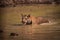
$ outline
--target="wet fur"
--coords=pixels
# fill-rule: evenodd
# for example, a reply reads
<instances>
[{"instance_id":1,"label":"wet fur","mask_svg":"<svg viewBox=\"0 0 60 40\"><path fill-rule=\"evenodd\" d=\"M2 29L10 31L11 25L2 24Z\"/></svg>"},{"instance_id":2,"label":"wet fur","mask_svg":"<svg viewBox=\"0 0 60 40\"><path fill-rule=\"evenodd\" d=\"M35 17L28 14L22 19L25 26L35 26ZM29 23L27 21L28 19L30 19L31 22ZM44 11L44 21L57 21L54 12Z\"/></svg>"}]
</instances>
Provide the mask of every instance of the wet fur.
<instances>
[{"instance_id":1,"label":"wet fur","mask_svg":"<svg viewBox=\"0 0 60 40\"><path fill-rule=\"evenodd\" d=\"M49 20L46 18L42 17L38 16L40 17L35 17L31 15L27 15L22 15L22 17L24 16L24 18L22 18L22 19L22 23L27 25L34 24L40 24L45 23L49 23ZM26 21L25 19L26 17ZM23 20L24 20L24 21L23 22Z\"/></svg>"}]
</instances>

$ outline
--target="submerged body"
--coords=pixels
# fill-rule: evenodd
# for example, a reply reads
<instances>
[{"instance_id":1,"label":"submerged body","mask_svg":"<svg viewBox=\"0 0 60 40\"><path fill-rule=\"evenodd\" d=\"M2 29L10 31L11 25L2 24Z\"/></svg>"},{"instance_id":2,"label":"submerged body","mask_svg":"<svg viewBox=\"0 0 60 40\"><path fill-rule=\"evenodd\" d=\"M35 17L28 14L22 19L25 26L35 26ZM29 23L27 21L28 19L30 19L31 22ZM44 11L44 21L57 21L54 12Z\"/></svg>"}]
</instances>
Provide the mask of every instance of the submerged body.
<instances>
[{"instance_id":1,"label":"submerged body","mask_svg":"<svg viewBox=\"0 0 60 40\"><path fill-rule=\"evenodd\" d=\"M38 16L40 17L36 17L29 15L22 15L22 23L25 24L29 24L27 25L34 24L40 24L45 23L49 23L49 20L46 18L42 17Z\"/></svg>"},{"instance_id":2,"label":"submerged body","mask_svg":"<svg viewBox=\"0 0 60 40\"><path fill-rule=\"evenodd\" d=\"M40 17L37 17L31 16L30 19L32 22L32 24L38 24L45 23L49 23L49 20L46 18L38 16Z\"/></svg>"}]
</instances>

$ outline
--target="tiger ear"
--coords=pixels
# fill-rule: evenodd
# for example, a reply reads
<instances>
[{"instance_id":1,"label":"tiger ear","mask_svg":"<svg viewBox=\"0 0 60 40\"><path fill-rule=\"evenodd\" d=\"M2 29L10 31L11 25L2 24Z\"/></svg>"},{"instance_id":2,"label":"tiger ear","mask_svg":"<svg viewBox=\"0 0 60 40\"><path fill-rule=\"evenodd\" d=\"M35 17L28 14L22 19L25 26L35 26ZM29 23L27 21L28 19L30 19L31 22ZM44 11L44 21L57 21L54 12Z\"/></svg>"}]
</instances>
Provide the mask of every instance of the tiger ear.
<instances>
[{"instance_id":1,"label":"tiger ear","mask_svg":"<svg viewBox=\"0 0 60 40\"><path fill-rule=\"evenodd\" d=\"M30 15L29 13L28 17L32 16Z\"/></svg>"}]
</instances>

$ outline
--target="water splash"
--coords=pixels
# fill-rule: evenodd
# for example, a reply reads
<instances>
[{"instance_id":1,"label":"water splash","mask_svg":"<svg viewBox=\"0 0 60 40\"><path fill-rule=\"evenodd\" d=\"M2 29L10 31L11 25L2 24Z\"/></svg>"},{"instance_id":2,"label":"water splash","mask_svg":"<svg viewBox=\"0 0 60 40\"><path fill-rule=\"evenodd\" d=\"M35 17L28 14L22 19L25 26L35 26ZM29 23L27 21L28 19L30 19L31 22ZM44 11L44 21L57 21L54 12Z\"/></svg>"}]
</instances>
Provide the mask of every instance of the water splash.
<instances>
[{"instance_id":1,"label":"water splash","mask_svg":"<svg viewBox=\"0 0 60 40\"><path fill-rule=\"evenodd\" d=\"M48 23L43 23L39 25L54 25L59 23L57 22L48 21L50 22Z\"/></svg>"}]
</instances>

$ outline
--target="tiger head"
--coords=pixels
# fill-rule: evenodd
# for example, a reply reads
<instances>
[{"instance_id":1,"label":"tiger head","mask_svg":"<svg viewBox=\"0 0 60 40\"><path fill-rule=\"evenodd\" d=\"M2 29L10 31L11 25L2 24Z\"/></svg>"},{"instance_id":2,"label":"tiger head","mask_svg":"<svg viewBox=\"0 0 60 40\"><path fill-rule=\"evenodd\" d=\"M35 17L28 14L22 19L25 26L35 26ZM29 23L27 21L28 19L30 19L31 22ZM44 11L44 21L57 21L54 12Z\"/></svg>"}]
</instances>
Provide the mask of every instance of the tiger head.
<instances>
[{"instance_id":1,"label":"tiger head","mask_svg":"<svg viewBox=\"0 0 60 40\"><path fill-rule=\"evenodd\" d=\"M29 15L25 15L21 14L22 18L22 21L20 21L24 24L32 24L32 20L30 18L30 13Z\"/></svg>"}]
</instances>

